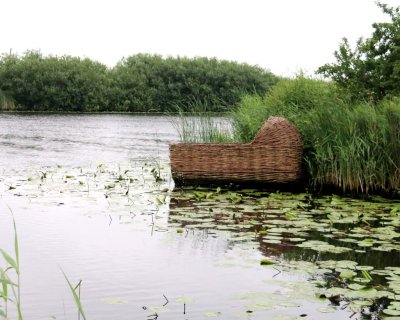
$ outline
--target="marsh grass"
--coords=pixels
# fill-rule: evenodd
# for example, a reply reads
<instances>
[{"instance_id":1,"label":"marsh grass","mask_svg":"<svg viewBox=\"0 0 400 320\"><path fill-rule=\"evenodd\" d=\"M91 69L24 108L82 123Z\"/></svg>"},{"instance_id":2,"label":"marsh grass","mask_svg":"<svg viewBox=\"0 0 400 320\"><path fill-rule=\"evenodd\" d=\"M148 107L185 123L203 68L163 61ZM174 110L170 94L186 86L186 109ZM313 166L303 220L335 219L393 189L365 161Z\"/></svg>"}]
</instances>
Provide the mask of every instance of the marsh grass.
<instances>
[{"instance_id":1,"label":"marsh grass","mask_svg":"<svg viewBox=\"0 0 400 320\"><path fill-rule=\"evenodd\" d=\"M18 320L22 320L21 302L20 283L20 265L19 252L18 237L15 219L12 210L10 209L11 214L13 219L14 237L14 258L12 256L2 249L0 249L0 253L3 258L6 265L4 269L0 268L1 297L4 304L3 310L0 309L0 316L6 319L8 318L9 302L11 302L15 305L18 316ZM13 276L9 275L13 271L15 274L15 281L12 280ZM10 291L11 289L12 296L10 296Z\"/></svg>"},{"instance_id":2,"label":"marsh grass","mask_svg":"<svg viewBox=\"0 0 400 320\"><path fill-rule=\"evenodd\" d=\"M4 304L0 306L0 319L8 319L10 309L9 304L10 302L14 304L17 312L18 320L23 320L21 304L21 291L20 268L20 260L19 247L18 234L14 215L10 207L9 209L12 215L14 232L14 257L2 249L0 249L0 254L4 261L5 265L4 269L0 267L0 285L1 283L0 298ZM62 272L73 295L78 311L78 318L79 320L81 315L83 319L87 320L80 300L80 291L78 295L75 290L80 287L81 281L74 289L63 270ZM12 270L15 274L12 275Z\"/></svg>"},{"instance_id":3,"label":"marsh grass","mask_svg":"<svg viewBox=\"0 0 400 320\"><path fill-rule=\"evenodd\" d=\"M0 111L11 111L15 110L15 104L13 100L9 97L2 91L0 89Z\"/></svg>"},{"instance_id":4,"label":"marsh grass","mask_svg":"<svg viewBox=\"0 0 400 320\"><path fill-rule=\"evenodd\" d=\"M172 117L172 122L179 135L181 142L186 143L230 143L234 142L231 123L229 118L223 118L214 112L211 112L209 107L205 104L200 102L194 102L189 106L184 107L186 108L176 107L175 110L176 116Z\"/></svg>"},{"instance_id":5,"label":"marsh grass","mask_svg":"<svg viewBox=\"0 0 400 320\"><path fill-rule=\"evenodd\" d=\"M309 178L308 184L316 189L334 188L350 193L392 192L400 188L400 99L392 99L376 105L366 102L354 104L333 84L300 76L295 79L283 80L266 96L244 96L239 108L232 114L236 139L245 142L250 141L267 118L272 115L283 116L292 121L299 130L303 138L305 170Z\"/></svg>"},{"instance_id":6,"label":"marsh grass","mask_svg":"<svg viewBox=\"0 0 400 320\"><path fill-rule=\"evenodd\" d=\"M331 185L340 188L345 192L354 192L369 193L379 191L389 192L398 189L400 184L400 106L397 102L385 102L377 107L368 103L364 103L354 106L339 106L325 110L317 109L308 114L308 123L303 123L301 131L311 145L311 149L305 155L306 162L314 187Z\"/></svg>"},{"instance_id":7,"label":"marsh grass","mask_svg":"<svg viewBox=\"0 0 400 320\"><path fill-rule=\"evenodd\" d=\"M70 290L73 295L75 303L78 309L78 318L79 320L81 315L84 320L86 320L87 319L84 312L80 297L80 292L78 293L77 294L76 289L79 288L80 290L81 281L79 282L77 286L73 287L71 283L66 274L65 274L63 270L62 272Z\"/></svg>"}]
</instances>

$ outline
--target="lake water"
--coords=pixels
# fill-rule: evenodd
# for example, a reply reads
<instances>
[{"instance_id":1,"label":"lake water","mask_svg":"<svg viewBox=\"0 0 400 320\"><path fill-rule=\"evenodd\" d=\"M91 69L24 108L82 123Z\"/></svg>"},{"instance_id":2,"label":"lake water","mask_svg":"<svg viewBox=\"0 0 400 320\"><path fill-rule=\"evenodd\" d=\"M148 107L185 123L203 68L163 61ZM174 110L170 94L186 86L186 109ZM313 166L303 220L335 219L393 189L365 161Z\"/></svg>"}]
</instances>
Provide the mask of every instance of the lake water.
<instances>
[{"instance_id":1,"label":"lake water","mask_svg":"<svg viewBox=\"0 0 400 320\"><path fill-rule=\"evenodd\" d=\"M46 166L53 165L83 166L95 163L125 161L134 159L155 158L160 158L164 160L168 158L168 143L180 140L177 133L168 117L157 117L118 115L47 115L28 114L24 115L2 114L0 118L0 143L1 149L0 168L6 168L25 167L33 165L42 165Z\"/></svg>"},{"instance_id":2,"label":"lake water","mask_svg":"<svg viewBox=\"0 0 400 320\"><path fill-rule=\"evenodd\" d=\"M275 219L282 212L280 202L268 194L268 205L263 204L263 213L257 209L265 195L244 197L238 201L229 193L222 197L217 191L213 194L176 190L170 177L168 145L178 141L179 137L170 118L123 115L26 115L0 114L0 247L14 255L14 235L11 210L15 218L18 231L21 269L21 302L24 319L78 319L78 313L64 276L63 271L74 286L82 279L80 294L87 319L228 319L346 319L354 313L342 303L334 305L328 300L321 301L318 286L311 281L320 279L303 269L310 268L324 254L306 254L308 249L299 252L286 245L283 251L277 229L264 239L257 238L251 228L258 228L268 220L274 220L278 230L282 217ZM305 237L309 229L296 225L298 238ZM301 264L286 268L284 261L304 260ZM319 212L309 208L297 222ZM273 260L275 265L261 266L260 260L266 258ZM321 233L327 225L325 217L315 230ZM15 318L15 309L9 305L10 319ZM367 319L364 314L356 313L355 319ZM398 264L398 254L389 259ZM259 221L247 216L252 211ZM293 215L300 210L297 205L292 209ZM381 207L373 209L388 215ZM298 200L288 198L291 204Z\"/></svg>"}]
</instances>

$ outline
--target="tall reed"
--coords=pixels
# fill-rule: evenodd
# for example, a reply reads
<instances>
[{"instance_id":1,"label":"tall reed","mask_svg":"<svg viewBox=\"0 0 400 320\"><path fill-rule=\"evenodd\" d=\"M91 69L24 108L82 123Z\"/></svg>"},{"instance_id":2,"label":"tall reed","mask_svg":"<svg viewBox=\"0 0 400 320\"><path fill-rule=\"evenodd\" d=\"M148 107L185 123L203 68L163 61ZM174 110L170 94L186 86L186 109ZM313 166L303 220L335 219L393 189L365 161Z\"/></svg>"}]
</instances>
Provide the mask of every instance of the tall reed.
<instances>
[{"instance_id":1,"label":"tall reed","mask_svg":"<svg viewBox=\"0 0 400 320\"><path fill-rule=\"evenodd\" d=\"M232 127L230 119L222 117L214 112L209 111L210 109L206 104L196 101L184 108L177 106L175 109L176 116L172 117L172 122L180 137L181 142L186 143L228 143L233 142L233 138Z\"/></svg>"},{"instance_id":2,"label":"tall reed","mask_svg":"<svg viewBox=\"0 0 400 320\"><path fill-rule=\"evenodd\" d=\"M13 100L13 99L8 96L2 91L0 89L0 111L10 111L15 110L15 104Z\"/></svg>"},{"instance_id":3,"label":"tall reed","mask_svg":"<svg viewBox=\"0 0 400 320\"><path fill-rule=\"evenodd\" d=\"M8 319L10 310L9 305L10 302L15 305L18 320L23 320L21 304L21 290L20 267L20 259L18 235L14 215L10 207L9 209L12 215L14 232L14 257L2 249L0 249L0 254L4 261L5 267L0 269L0 282L1 286L0 291L0 298L3 302L3 306L0 306L0 318ZM74 288L71 284L65 273L62 271L65 278L74 298L78 311L78 320L82 314L82 319L87 320L80 299L80 295L76 293L76 288L81 285L79 281L78 286ZM10 273L14 272L14 275ZM9 295L11 291L12 295Z\"/></svg>"},{"instance_id":4,"label":"tall reed","mask_svg":"<svg viewBox=\"0 0 400 320\"><path fill-rule=\"evenodd\" d=\"M399 138L400 122L400 104L393 102L386 102L382 105L375 106L368 103L364 103L354 106L336 106L336 108L316 109L307 114L308 122L301 125L301 132L313 147L305 154L305 159L311 178L311 182L314 187L323 186L332 186L340 188L346 192L355 192L368 193L378 191L388 192L400 188L400 142Z\"/></svg>"},{"instance_id":5,"label":"tall reed","mask_svg":"<svg viewBox=\"0 0 400 320\"><path fill-rule=\"evenodd\" d=\"M4 308L2 311L0 308L0 316L2 316L8 320L9 302L13 302L16 308L18 320L23 320L22 314L21 305L20 265L18 238L16 225L13 213L10 208L13 219L14 235L14 258L12 256L2 249L0 249L0 253L3 258L6 265L4 269L0 268L0 276L1 290L0 294L2 299L4 303ZM14 282L10 273L12 271L14 271L16 280ZM10 291L11 288L12 296L9 295Z\"/></svg>"},{"instance_id":6,"label":"tall reed","mask_svg":"<svg viewBox=\"0 0 400 320\"><path fill-rule=\"evenodd\" d=\"M310 186L314 188L325 188L330 187L339 188L345 192L369 193L379 191L390 192L400 188L400 99L387 100L378 105L374 105L367 102L352 104L345 94L338 89L334 84L299 76L299 78L283 80L266 96L244 96L238 108L233 114L233 119L236 137L240 140L245 142L250 141L266 119L272 115L284 116L294 123L302 135L304 146L304 157L305 169L308 173Z\"/></svg>"}]
</instances>

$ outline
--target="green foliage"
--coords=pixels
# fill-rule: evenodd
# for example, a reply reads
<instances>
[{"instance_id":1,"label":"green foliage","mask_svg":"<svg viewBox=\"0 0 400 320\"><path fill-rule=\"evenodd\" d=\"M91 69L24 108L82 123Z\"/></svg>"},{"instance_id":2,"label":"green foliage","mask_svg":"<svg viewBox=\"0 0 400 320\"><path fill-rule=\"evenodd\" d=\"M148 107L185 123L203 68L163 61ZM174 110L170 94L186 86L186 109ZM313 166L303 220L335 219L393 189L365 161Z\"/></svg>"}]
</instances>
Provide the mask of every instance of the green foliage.
<instances>
[{"instance_id":1,"label":"green foliage","mask_svg":"<svg viewBox=\"0 0 400 320\"><path fill-rule=\"evenodd\" d=\"M3 92L0 89L0 111L11 111L15 109L15 105L14 101Z\"/></svg>"},{"instance_id":2,"label":"green foliage","mask_svg":"<svg viewBox=\"0 0 400 320\"><path fill-rule=\"evenodd\" d=\"M263 259L260 261L260 265L270 265L275 264L274 262L269 259Z\"/></svg>"},{"instance_id":3,"label":"green foliage","mask_svg":"<svg viewBox=\"0 0 400 320\"><path fill-rule=\"evenodd\" d=\"M108 110L109 103L108 98L108 92L110 89L110 81L107 68L102 64L86 59L75 58L70 56L56 57L51 56L47 57L43 57L41 53L33 51L29 51L22 58L15 55L3 55L0 61L0 89L13 98L19 109L33 111L103 111Z\"/></svg>"},{"instance_id":4,"label":"green foliage","mask_svg":"<svg viewBox=\"0 0 400 320\"><path fill-rule=\"evenodd\" d=\"M0 297L3 302L3 309L4 310L0 309L0 316L8 320L8 305L10 301L15 304L16 309L18 316L18 320L22 320L21 300L20 269L20 259L19 252L18 237L16 225L15 221L14 216L13 217L14 237L14 249L15 257L13 257L6 252L0 248L0 255L3 259L6 265L5 269L0 268L0 281L1 285L0 292ZM15 283L9 275L11 271L14 271L16 280ZM11 288L12 296L10 296L10 290ZM10 210L11 214L13 215L13 212Z\"/></svg>"},{"instance_id":5,"label":"green foliage","mask_svg":"<svg viewBox=\"0 0 400 320\"><path fill-rule=\"evenodd\" d=\"M86 320L86 318L83 307L81 302L80 297L78 293L76 293L76 289L77 287L74 288L71 283L70 281L64 272L63 270L62 272L70 290L73 295L75 303L78 309L79 313L79 315L82 315L82 319ZM80 286L80 283L77 285Z\"/></svg>"},{"instance_id":6,"label":"green foliage","mask_svg":"<svg viewBox=\"0 0 400 320\"><path fill-rule=\"evenodd\" d=\"M386 96L395 96L400 94L400 62L399 58L400 50L400 7L392 8L384 4L378 2L377 4L390 18L391 22L374 23L372 26L374 30L372 36L366 39L359 39L357 43L356 48L352 50L346 37L334 54L337 63L331 64L326 64L318 69L318 73L330 78L349 91L354 99L358 100L377 101L381 100Z\"/></svg>"},{"instance_id":7,"label":"green foliage","mask_svg":"<svg viewBox=\"0 0 400 320\"><path fill-rule=\"evenodd\" d=\"M400 134L400 100L383 102L377 106L367 103L362 103L355 106L341 105L323 110L316 109L308 113L308 124L304 121L301 131L312 145L312 149L306 155L307 166L313 180L313 185L332 185L340 188L344 191L352 191L366 193L377 191L391 191L400 187Z\"/></svg>"},{"instance_id":8,"label":"green foliage","mask_svg":"<svg viewBox=\"0 0 400 320\"><path fill-rule=\"evenodd\" d=\"M165 59L157 55L138 54L121 60L112 71L119 91L119 99L117 103L121 105L129 111L147 111L151 110L163 112L167 110L174 111L174 107L178 105L186 112L195 101L201 101L213 107L213 111L222 111L238 102L243 92L256 92L265 93L278 81L276 76L260 68L238 63L205 58L196 58L192 59L180 57L176 58L169 57Z\"/></svg>"},{"instance_id":9,"label":"green foliage","mask_svg":"<svg viewBox=\"0 0 400 320\"><path fill-rule=\"evenodd\" d=\"M194 101L202 101L213 107L213 111L222 111L238 102L242 93L266 93L279 79L271 73L258 67L206 58L163 58L157 55L138 54L121 60L114 68L110 69L100 63L85 59L67 56L43 56L40 52L29 51L20 57L11 53L0 57L0 97L5 96L12 98L20 110L40 111L90 112L95 111L164 112L170 110L177 104L184 109Z\"/></svg>"},{"instance_id":10,"label":"green foliage","mask_svg":"<svg viewBox=\"0 0 400 320\"><path fill-rule=\"evenodd\" d=\"M342 102L339 98L339 91L335 85L324 81L307 78L300 74L296 79L283 79L267 94L263 96L255 95L244 95L238 106L232 114L234 126L235 140L243 142L250 142L254 137L268 117L274 115L281 115L293 121L299 122L307 110L319 108L323 109L328 105L335 105Z\"/></svg>"},{"instance_id":11,"label":"green foliage","mask_svg":"<svg viewBox=\"0 0 400 320\"><path fill-rule=\"evenodd\" d=\"M341 189L345 192L354 192L369 193L375 191L392 191L400 187L400 99L385 100L377 105L365 102L354 104L333 84L306 78L301 76L296 79L282 81L267 95L263 97L255 96L245 96L239 107L233 114L236 136L243 141L250 141L266 119L271 115L283 116L289 119L299 130L303 139L305 168L310 178L310 185L316 188L331 186Z\"/></svg>"},{"instance_id":12,"label":"green foliage","mask_svg":"<svg viewBox=\"0 0 400 320\"><path fill-rule=\"evenodd\" d=\"M202 103L198 103L188 108L182 109L177 107L175 112L178 112L178 116L171 117L171 121L178 133L180 137L181 142L186 143L229 143L234 142L230 122L228 118L215 117L215 112L210 111L211 108Z\"/></svg>"}]
</instances>

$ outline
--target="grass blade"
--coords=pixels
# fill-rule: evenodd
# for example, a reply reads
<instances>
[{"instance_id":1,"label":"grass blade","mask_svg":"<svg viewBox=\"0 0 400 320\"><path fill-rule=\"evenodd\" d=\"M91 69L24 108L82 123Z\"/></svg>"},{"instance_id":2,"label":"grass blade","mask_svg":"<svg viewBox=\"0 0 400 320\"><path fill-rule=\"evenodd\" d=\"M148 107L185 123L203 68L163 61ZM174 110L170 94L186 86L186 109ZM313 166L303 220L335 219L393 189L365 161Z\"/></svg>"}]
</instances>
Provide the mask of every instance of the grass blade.
<instances>
[{"instance_id":1,"label":"grass blade","mask_svg":"<svg viewBox=\"0 0 400 320\"><path fill-rule=\"evenodd\" d=\"M71 292L72 292L75 302L80 314L81 314L84 320L86 320L86 317L84 313L82 305L80 299L77 294L74 288L67 277L63 270L61 270L67 282Z\"/></svg>"},{"instance_id":2,"label":"grass blade","mask_svg":"<svg viewBox=\"0 0 400 320\"><path fill-rule=\"evenodd\" d=\"M6 252L2 249L0 249L0 252L3 257L5 260L11 267L15 269L18 274L19 272L19 270L17 262Z\"/></svg>"}]
</instances>

